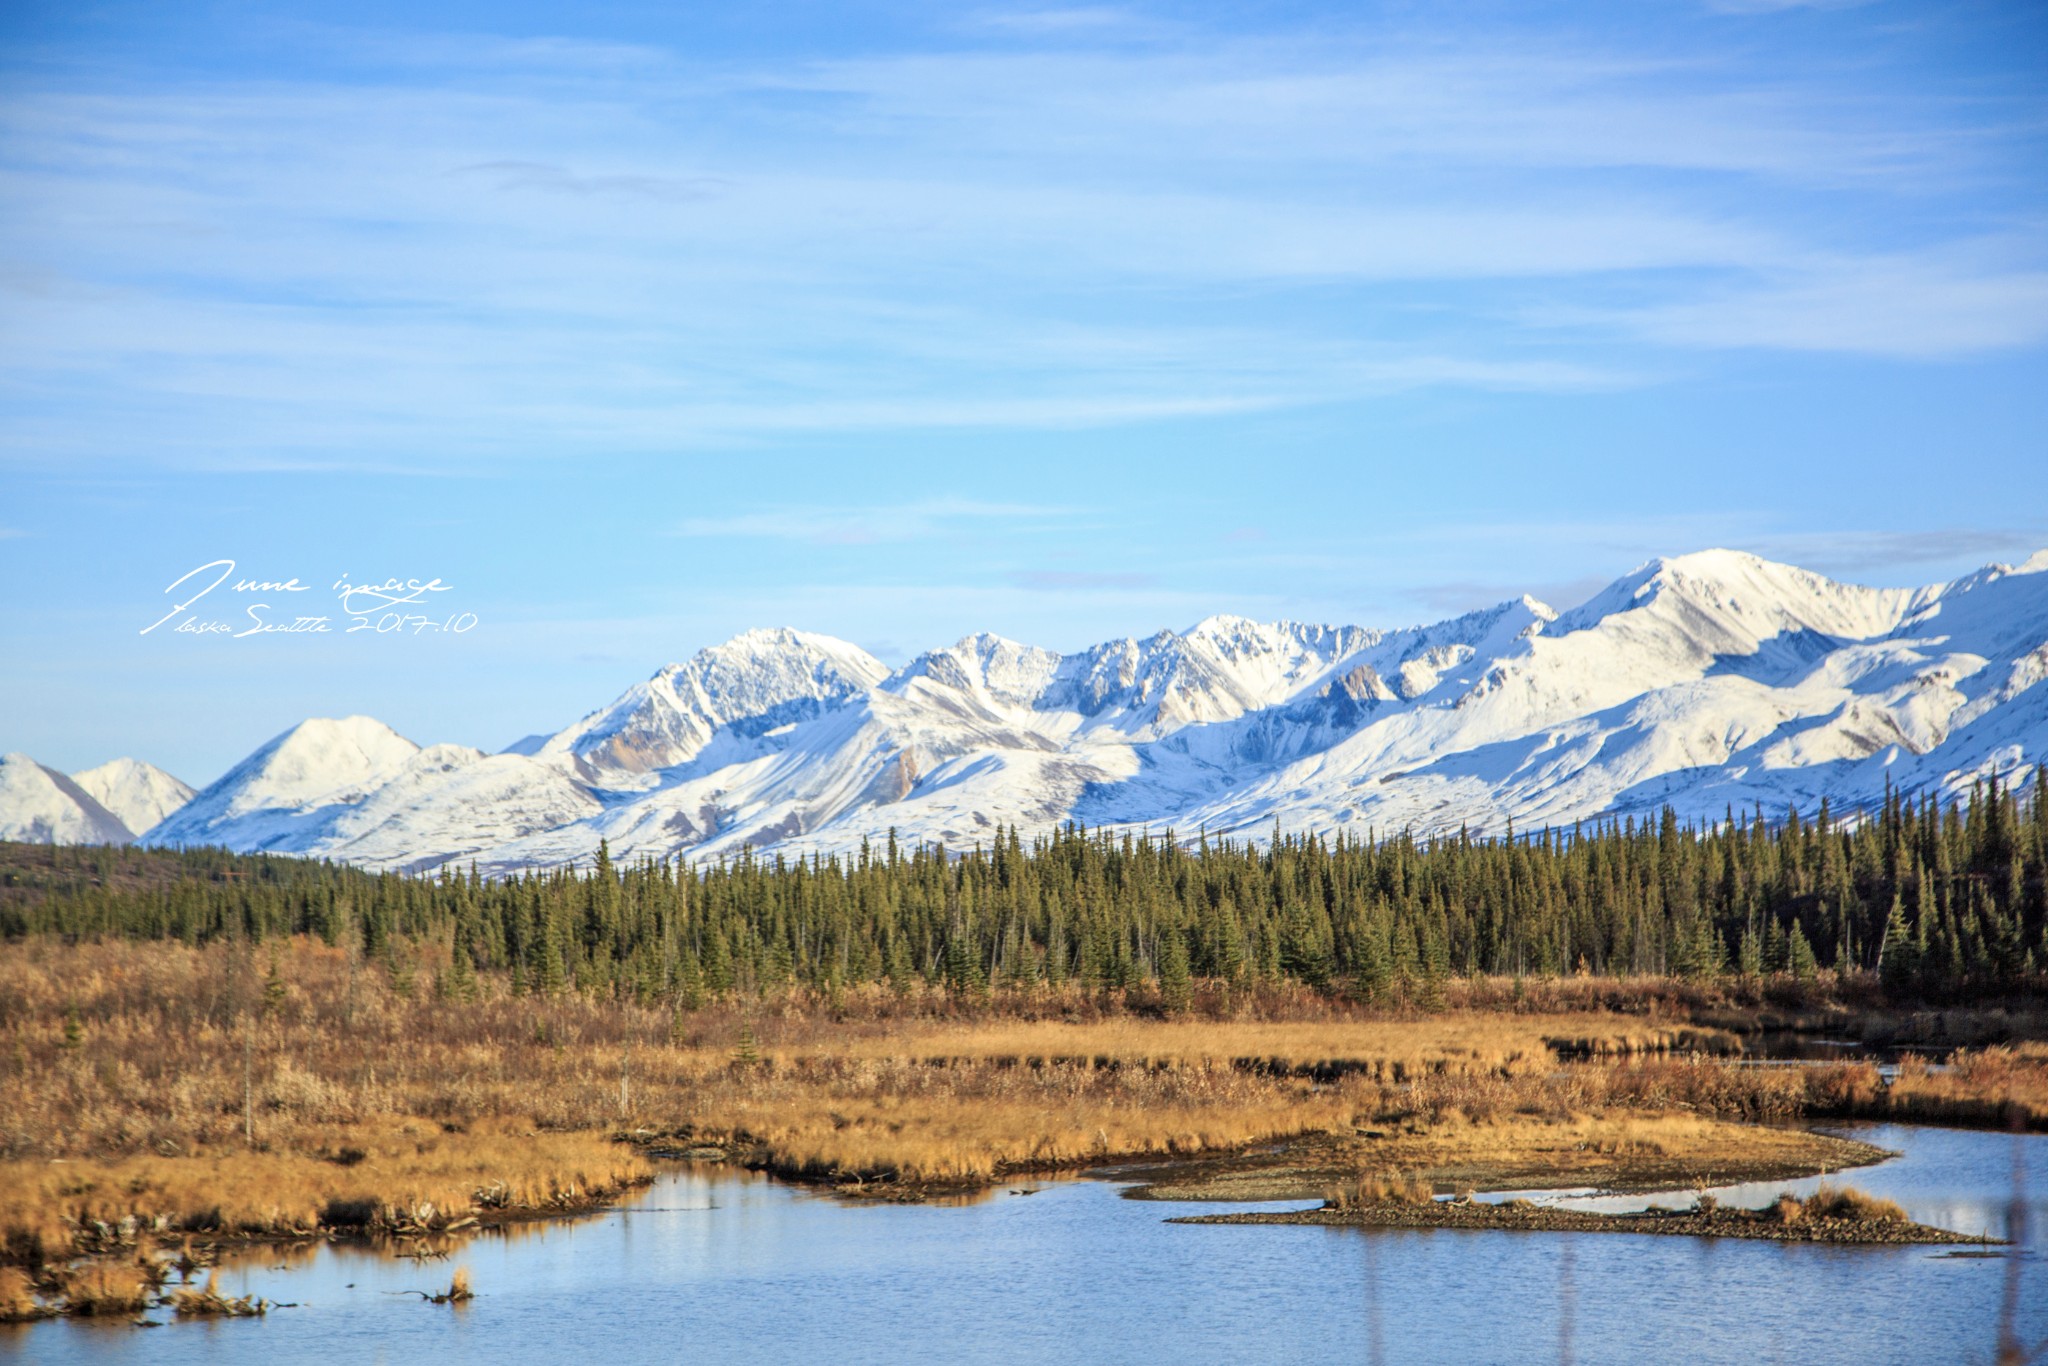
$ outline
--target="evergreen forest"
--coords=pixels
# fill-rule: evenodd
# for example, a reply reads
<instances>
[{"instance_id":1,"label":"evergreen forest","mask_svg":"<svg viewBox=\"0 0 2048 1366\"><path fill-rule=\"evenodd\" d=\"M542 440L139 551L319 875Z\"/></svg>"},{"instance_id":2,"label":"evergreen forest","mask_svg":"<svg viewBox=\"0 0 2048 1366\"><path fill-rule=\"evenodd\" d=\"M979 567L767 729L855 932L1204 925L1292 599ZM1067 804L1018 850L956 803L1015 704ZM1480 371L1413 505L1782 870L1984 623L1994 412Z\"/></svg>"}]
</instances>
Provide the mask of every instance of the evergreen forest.
<instances>
[{"instance_id":1,"label":"evergreen forest","mask_svg":"<svg viewBox=\"0 0 2048 1366\"><path fill-rule=\"evenodd\" d=\"M488 879L471 872L372 873L324 861L226 851L0 845L0 936L123 937L201 942L308 934L382 962L406 991L416 962L436 962L435 991L474 995L479 974L500 973L517 993L579 992L695 1006L722 995L923 983L969 994L1040 983L1151 990L1168 1005L1186 1001L1193 982L1289 983L1362 1002L1434 1003L1457 976L1725 977L1864 975L1893 999L1941 1002L2048 988L2048 806L2039 769L2019 788L1988 781L1950 803L1888 795L1877 811L1737 815L1694 829L1671 813L1503 835L1361 838L1275 832L1265 842L1065 828L1027 839L1013 828L969 849L866 844L850 856L616 863L602 844L583 866Z\"/></svg>"}]
</instances>

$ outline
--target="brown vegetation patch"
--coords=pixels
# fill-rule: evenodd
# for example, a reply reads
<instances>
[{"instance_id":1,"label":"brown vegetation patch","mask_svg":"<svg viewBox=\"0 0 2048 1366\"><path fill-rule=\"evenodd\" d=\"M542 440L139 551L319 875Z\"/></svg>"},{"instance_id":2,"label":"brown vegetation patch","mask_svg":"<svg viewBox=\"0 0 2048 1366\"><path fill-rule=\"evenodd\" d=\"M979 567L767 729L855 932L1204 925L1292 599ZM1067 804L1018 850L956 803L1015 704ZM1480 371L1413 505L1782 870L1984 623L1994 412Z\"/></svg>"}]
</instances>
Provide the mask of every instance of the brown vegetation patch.
<instances>
[{"instance_id":1,"label":"brown vegetation patch","mask_svg":"<svg viewBox=\"0 0 2048 1366\"><path fill-rule=\"evenodd\" d=\"M1144 1183L1129 1193L1138 1198L1237 1202L1313 1198L1338 1189L1353 1204L1381 1203L1365 1195L1390 1183L1435 1195L1484 1190L1532 1190L1584 1186L1617 1191L1656 1190L1788 1179L1880 1161L1890 1154L1866 1144L1799 1129L1755 1127L1683 1112L1651 1113L1612 1111L1594 1114L1506 1115L1474 1121L1461 1115L1400 1121L1383 1128L1317 1136L1263 1152L1124 1174Z\"/></svg>"},{"instance_id":2,"label":"brown vegetation patch","mask_svg":"<svg viewBox=\"0 0 2048 1366\"><path fill-rule=\"evenodd\" d=\"M2039 1123L2048 1057L2023 1049L1957 1057L1947 1072L1910 1069L1889 1089L1873 1068L1748 1069L1668 1054L1703 1037L1690 1026L1616 1014L1513 1011L1372 1017L1312 999L1302 1019L1148 1018L1105 1008L1103 995L1046 988L1015 998L1021 1017L968 1009L940 994L925 1015L890 993L727 1001L690 1012L582 995L512 995L501 978L480 977L470 1000L442 999L324 942L300 938L269 945L22 941L0 958L0 1262L32 1267L169 1240L415 1233L602 1204L654 1173L648 1158L618 1137L657 1151L716 1149L747 1165L871 1193L910 1194L989 1183L1013 1172L1250 1151L1290 1140L1381 1145L1321 1172L1310 1194L1374 1169L1459 1182L1483 1171L1529 1184L1739 1176L1742 1153L1784 1174L1866 1161L1811 1135L1733 1126L1820 1114L1907 1118L2026 1107ZM1559 1063L1558 1042L1610 1061Z\"/></svg>"},{"instance_id":3,"label":"brown vegetation patch","mask_svg":"<svg viewBox=\"0 0 2048 1366\"><path fill-rule=\"evenodd\" d=\"M1823 1189L1803 1202L1787 1193L1760 1210L1735 1209L1704 1201L1696 1209L1672 1210L1653 1207L1638 1213L1600 1214L1541 1206L1522 1199L1499 1204L1468 1200L1416 1202L1392 1200L1366 1204L1327 1204L1319 1209L1281 1213L1266 1212L1188 1217L1173 1222L1193 1224L1295 1224L1414 1229L1450 1229L1537 1232L1631 1233L1859 1245L1939 1244L1983 1244L1996 1241L1912 1223L1896 1205L1851 1189Z\"/></svg>"},{"instance_id":4,"label":"brown vegetation patch","mask_svg":"<svg viewBox=\"0 0 2048 1366\"><path fill-rule=\"evenodd\" d=\"M1958 1050L1948 1056L1945 1067L1937 1070L1918 1057L1905 1058L1886 1094L1885 1111L1897 1119L2048 1130L2048 1044L2037 1042L1995 1046L1976 1051Z\"/></svg>"},{"instance_id":5,"label":"brown vegetation patch","mask_svg":"<svg viewBox=\"0 0 2048 1366\"><path fill-rule=\"evenodd\" d=\"M218 1272L210 1272L202 1287L180 1289L170 1297L170 1304L180 1317L256 1317L264 1315L270 1306L267 1301L251 1296L236 1297L225 1295L218 1289Z\"/></svg>"}]
</instances>

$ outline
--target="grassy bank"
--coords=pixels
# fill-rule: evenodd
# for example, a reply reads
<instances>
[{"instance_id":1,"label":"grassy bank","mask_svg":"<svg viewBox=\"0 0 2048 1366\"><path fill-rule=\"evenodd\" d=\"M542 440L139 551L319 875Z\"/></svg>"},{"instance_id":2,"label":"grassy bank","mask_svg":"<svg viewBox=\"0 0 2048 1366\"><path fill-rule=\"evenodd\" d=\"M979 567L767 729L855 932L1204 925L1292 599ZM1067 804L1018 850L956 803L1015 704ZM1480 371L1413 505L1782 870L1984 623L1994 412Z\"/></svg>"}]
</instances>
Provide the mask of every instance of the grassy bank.
<instances>
[{"instance_id":1,"label":"grassy bank","mask_svg":"<svg viewBox=\"0 0 2048 1366\"><path fill-rule=\"evenodd\" d=\"M1965 1056L1945 1072L1911 1068L1888 1090L1872 1068L1739 1069L1663 1054L1729 1037L1660 1015L1532 1009L1526 991L1508 1008L1385 1015L1301 993L1298 1019L1271 995L1241 1017L1153 1015L1121 993L1044 986L998 998L875 989L730 1000L684 1011L586 995L514 995L507 980L485 973L458 992L436 991L437 964L400 975L303 936L264 944L20 940L0 957L0 1257L19 1265L165 1240L387 1233L586 1208L650 1178L654 1167L637 1147L712 1145L755 1167L887 1194L980 1185L1017 1171L1219 1152L1310 1136L1355 1145L1435 1142L1471 1169L1729 1175L1728 1154L1766 1142L1739 1122L1850 1114L2048 1123L2048 1057L2021 1049ZM1847 1164L1838 1152L1777 1152L1786 1172ZM1605 1060L1559 1065L1559 1050Z\"/></svg>"}]
</instances>

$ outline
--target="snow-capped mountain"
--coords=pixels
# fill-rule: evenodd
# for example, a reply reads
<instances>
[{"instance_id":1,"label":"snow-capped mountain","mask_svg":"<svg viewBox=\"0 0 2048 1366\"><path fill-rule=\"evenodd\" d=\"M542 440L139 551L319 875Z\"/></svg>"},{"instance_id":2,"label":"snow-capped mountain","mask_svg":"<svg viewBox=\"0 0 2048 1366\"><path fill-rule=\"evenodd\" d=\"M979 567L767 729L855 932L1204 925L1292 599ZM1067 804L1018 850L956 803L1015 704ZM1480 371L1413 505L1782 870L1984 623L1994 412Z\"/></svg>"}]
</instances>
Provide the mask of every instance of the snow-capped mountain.
<instances>
[{"instance_id":1,"label":"snow-capped mountain","mask_svg":"<svg viewBox=\"0 0 2048 1366\"><path fill-rule=\"evenodd\" d=\"M126 756L70 776L78 786L121 821L135 835L143 834L185 805L196 794L193 788L160 768Z\"/></svg>"},{"instance_id":2,"label":"snow-capped mountain","mask_svg":"<svg viewBox=\"0 0 2048 1366\"><path fill-rule=\"evenodd\" d=\"M619 857L718 857L748 846L794 854L846 850L867 837L966 844L1005 824L1039 829L1061 821L1248 834L1285 829L1499 830L1672 805L1692 819L1829 798L1843 811L1874 803L1888 781L1905 792L1952 791L1989 772L2023 777L2048 749L2048 553L1926 589L1868 589L1735 552L1712 551L1648 563L1562 615L1527 597L1435 625L1392 631L1210 618L1185 631L1114 641L1066 655L983 634L922 655L894 672L848 643L794 631L753 631L665 668L579 721L494 755L447 744L423 750L372 720L310 721L271 742L148 834L148 844L206 843L322 854L375 866L430 867L453 859L500 871L586 859L602 837Z\"/></svg>"},{"instance_id":3,"label":"snow-capped mountain","mask_svg":"<svg viewBox=\"0 0 2048 1366\"><path fill-rule=\"evenodd\" d=\"M337 807L353 807L400 774L421 748L374 719L359 716L338 720L313 718L268 741L219 780L198 793L173 816L149 832L153 844L224 844L237 849L303 849L316 840Z\"/></svg>"},{"instance_id":4,"label":"snow-capped mountain","mask_svg":"<svg viewBox=\"0 0 2048 1366\"><path fill-rule=\"evenodd\" d=\"M23 753L0 754L0 839L35 843L128 844L134 832L68 776L41 765Z\"/></svg>"},{"instance_id":5,"label":"snow-capped mountain","mask_svg":"<svg viewBox=\"0 0 2048 1366\"><path fill-rule=\"evenodd\" d=\"M444 744L423 748L369 717L309 720L276 737L150 832L146 844L218 844L241 850L323 854L378 867L432 866L548 828L571 824L597 813L601 804L589 789L572 780L563 769L516 754L490 755L464 746Z\"/></svg>"},{"instance_id":6,"label":"snow-capped mountain","mask_svg":"<svg viewBox=\"0 0 2048 1366\"><path fill-rule=\"evenodd\" d=\"M671 767L692 760L722 731L743 738L812 718L886 679L889 669L859 648L834 638L786 629L749 631L722 645L703 650L686 663L669 665L607 706L545 740L529 752L569 761L580 775L597 782L632 783L628 777Z\"/></svg>"}]
</instances>

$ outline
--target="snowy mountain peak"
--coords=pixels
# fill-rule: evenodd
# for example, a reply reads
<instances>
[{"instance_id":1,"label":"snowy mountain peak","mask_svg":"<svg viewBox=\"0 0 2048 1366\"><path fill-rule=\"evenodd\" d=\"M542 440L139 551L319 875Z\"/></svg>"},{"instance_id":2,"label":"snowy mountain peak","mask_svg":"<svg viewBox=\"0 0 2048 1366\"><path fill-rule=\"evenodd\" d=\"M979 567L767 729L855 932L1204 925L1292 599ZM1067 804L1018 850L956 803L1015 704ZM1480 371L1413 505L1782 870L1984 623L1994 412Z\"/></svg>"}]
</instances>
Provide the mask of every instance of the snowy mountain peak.
<instances>
[{"instance_id":1,"label":"snowy mountain peak","mask_svg":"<svg viewBox=\"0 0 2048 1366\"><path fill-rule=\"evenodd\" d=\"M1693 820L1754 808L1866 807L1886 790L1951 793L1985 772L2024 777L2048 748L2048 553L1917 591L1860 587L1738 551L1710 551L1649 561L1563 615L1526 595L1434 624L1388 631L1213 615L1186 629L1114 640L1064 655L985 633L921 655L895 674L846 641L790 630L750 631L665 668L573 726L495 756L448 744L421 750L371 720L309 722L277 738L148 834L148 843L219 841L412 869L469 858L496 872L582 860L604 838L617 856L716 858L748 846L804 854L853 848L865 837L970 844L1003 823L1041 829L1064 820L1263 835L1268 829L1495 830L1672 806ZM0 826L94 838L89 794L69 797L31 760L0 765Z\"/></svg>"},{"instance_id":2,"label":"snowy mountain peak","mask_svg":"<svg viewBox=\"0 0 2048 1366\"><path fill-rule=\"evenodd\" d=\"M1247 642L1271 639L1289 630L1294 623L1262 623L1244 616L1233 614L1213 614L1196 623L1181 635L1186 639L1222 642L1235 641Z\"/></svg>"},{"instance_id":3,"label":"snowy mountain peak","mask_svg":"<svg viewBox=\"0 0 2048 1366\"><path fill-rule=\"evenodd\" d=\"M1673 556L1654 557L1646 566L1658 574L1685 575L1700 579L1739 578L1756 574L1785 571L1804 573L1790 566L1770 561L1754 553L1722 547L1712 547Z\"/></svg>"},{"instance_id":4,"label":"snowy mountain peak","mask_svg":"<svg viewBox=\"0 0 2048 1366\"><path fill-rule=\"evenodd\" d=\"M121 821L133 834L141 835L184 806L195 794L195 789L153 765L125 756L71 776L78 786Z\"/></svg>"},{"instance_id":5,"label":"snowy mountain peak","mask_svg":"<svg viewBox=\"0 0 2048 1366\"><path fill-rule=\"evenodd\" d=\"M133 837L128 827L66 775L37 763L28 755L16 752L0 756L0 839L40 843L127 844Z\"/></svg>"},{"instance_id":6,"label":"snowy mountain peak","mask_svg":"<svg viewBox=\"0 0 2048 1366\"><path fill-rule=\"evenodd\" d=\"M147 834L151 844L209 844L227 823L262 814L287 822L299 813L332 802L352 802L398 774L421 747L370 716L308 719L275 737Z\"/></svg>"},{"instance_id":7,"label":"snowy mountain peak","mask_svg":"<svg viewBox=\"0 0 2048 1366\"><path fill-rule=\"evenodd\" d=\"M687 661L667 666L660 673L667 676L708 675L723 667L777 667L827 671L865 679L871 684L887 674L886 668L860 647L832 636L784 627L751 629L699 651Z\"/></svg>"},{"instance_id":8,"label":"snowy mountain peak","mask_svg":"<svg viewBox=\"0 0 2048 1366\"><path fill-rule=\"evenodd\" d=\"M395 769L416 754L420 747L382 722L368 716L356 715L343 718L311 718L285 731L254 753L238 771L260 772L269 791L280 796L311 795Z\"/></svg>"},{"instance_id":9,"label":"snowy mountain peak","mask_svg":"<svg viewBox=\"0 0 2048 1366\"><path fill-rule=\"evenodd\" d=\"M1057 675L1063 659L1057 652L1022 644L991 632L966 636L952 646L922 654L880 685L893 693L901 693L919 678L961 692L980 695L1006 709L1038 707Z\"/></svg>"},{"instance_id":10,"label":"snowy mountain peak","mask_svg":"<svg viewBox=\"0 0 2048 1366\"><path fill-rule=\"evenodd\" d=\"M1652 630L1687 639L1693 651L1714 655L1753 654L1762 642L1781 636L1816 635L1833 638L1866 638L1895 630L1915 602L1914 591L1870 588L1835 581L1813 572L1738 551L1713 550L1648 562L1562 617L1549 635L1608 626L1631 632Z\"/></svg>"},{"instance_id":11,"label":"snowy mountain peak","mask_svg":"<svg viewBox=\"0 0 2048 1366\"><path fill-rule=\"evenodd\" d=\"M750 630L661 670L614 701L554 735L537 753L567 763L592 780L606 771L641 775L689 761L722 729L750 737L819 713L880 684L890 671L861 648L837 638L785 628Z\"/></svg>"}]
</instances>

